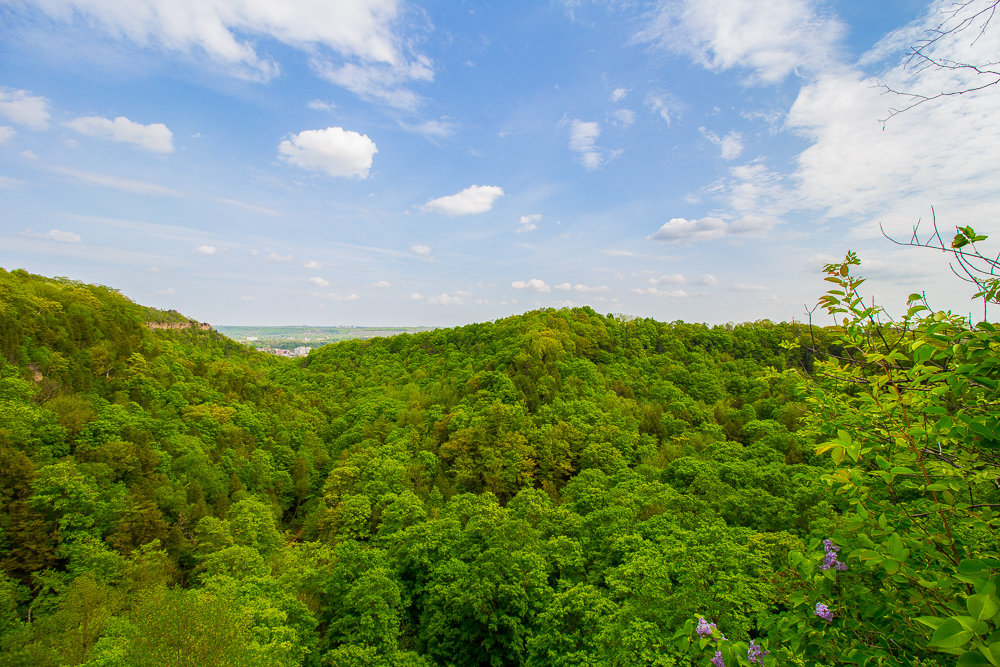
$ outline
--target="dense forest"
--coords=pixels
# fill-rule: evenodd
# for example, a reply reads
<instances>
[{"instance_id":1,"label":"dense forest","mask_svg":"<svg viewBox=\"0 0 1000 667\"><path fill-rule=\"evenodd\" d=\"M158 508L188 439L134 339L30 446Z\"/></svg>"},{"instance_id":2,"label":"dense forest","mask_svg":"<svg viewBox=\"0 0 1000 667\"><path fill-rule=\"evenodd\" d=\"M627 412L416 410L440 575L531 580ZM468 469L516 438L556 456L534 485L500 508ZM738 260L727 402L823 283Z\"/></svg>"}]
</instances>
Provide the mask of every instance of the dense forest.
<instances>
[{"instance_id":1,"label":"dense forest","mask_svg":"<svg viewBox=\"0 0 1000 667\"><path fill-rule=\"evenodd\" d=\"M735 664L1000 664L991 652L1000 609L993 577L1000 569L992 508L1000 505L1000 481L987 451L996 443L994 331L913 305L904 323L880 328L855 293L852 258L827 270L840 284L825 306L848 314L841 328L762 322L714 327L599 314L588 308L539 310L483 324L326 345L297 360L279 359L200 328L150 329L147 322L185 323L183 316L147 309L106 287L0 269L0 664L15 666L249 665L462 667ZM899 414L923 414L923 419L899 427ZM934 441L914 441L934 428Z\"/></svg>"}]
</instances>

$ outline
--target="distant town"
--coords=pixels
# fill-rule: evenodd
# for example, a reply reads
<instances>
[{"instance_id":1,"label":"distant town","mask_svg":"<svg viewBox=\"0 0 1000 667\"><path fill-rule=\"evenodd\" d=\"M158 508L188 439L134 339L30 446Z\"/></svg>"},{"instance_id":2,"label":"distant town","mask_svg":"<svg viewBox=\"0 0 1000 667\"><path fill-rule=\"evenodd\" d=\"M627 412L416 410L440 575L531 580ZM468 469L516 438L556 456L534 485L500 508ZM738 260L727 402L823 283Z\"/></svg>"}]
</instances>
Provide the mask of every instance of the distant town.
<instances>
[{"instance_id":1,"label":"distant town","mask_svg":"<svg viewBox=\"0 0 1000 667\"><path fill-rule=\"evenodd\" d=\"M330 327L302 326L218 326L214 327L217 331L238 342L253 346L258 351L290 358L307 356L311 350L333 342L350 339L362 339L392 336L404 333L414 333L431 330L433 327L367 327L351 325L341 325Z\"/></svg>"}]
</instances>

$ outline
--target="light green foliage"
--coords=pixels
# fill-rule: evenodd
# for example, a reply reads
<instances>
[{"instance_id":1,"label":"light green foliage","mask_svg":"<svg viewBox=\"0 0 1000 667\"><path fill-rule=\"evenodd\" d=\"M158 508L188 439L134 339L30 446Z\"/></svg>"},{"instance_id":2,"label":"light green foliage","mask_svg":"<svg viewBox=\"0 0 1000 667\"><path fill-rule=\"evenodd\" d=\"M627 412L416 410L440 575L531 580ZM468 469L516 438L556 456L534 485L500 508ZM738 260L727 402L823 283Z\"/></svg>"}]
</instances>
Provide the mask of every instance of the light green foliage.
<instances>
[{"instance_id":1,"label":"light green foliage","mask_svg":"<svg viewBox=\"0 0 1000 667\"><path fill-rule=\"evenodd\" d=\"M0 564L11 586L0 586L0 664L24 665L360 665L457 666L686 664L672 636L694 612L712 613L741 641L761 631L758 620L808 589L786 569L789 551L806 552L812 528L835 523L839 501L807 481L825 472L802 425L805 406L783 371L792 365L810 372L831 336L797 324L699 325L600 315L588 308L536 311L494 322L324 346L301 360L281 360L200 329L149 330L144 322L184 322L183 316L140 307L108 288L0 270ZM819 336L816 352L794 346Z\"/></svg>"}]
</instances>

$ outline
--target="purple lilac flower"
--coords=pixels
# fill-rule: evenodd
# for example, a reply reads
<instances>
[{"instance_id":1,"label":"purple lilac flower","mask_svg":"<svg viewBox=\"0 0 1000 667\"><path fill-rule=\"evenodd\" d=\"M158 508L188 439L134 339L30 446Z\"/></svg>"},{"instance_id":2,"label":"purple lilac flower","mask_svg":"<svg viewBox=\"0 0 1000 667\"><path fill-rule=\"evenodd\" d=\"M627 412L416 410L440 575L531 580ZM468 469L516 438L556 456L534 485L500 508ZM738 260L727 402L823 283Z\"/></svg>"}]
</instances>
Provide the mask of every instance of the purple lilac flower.
<instances>
[{"instance_id":1,"label":"purple lilac flower","mask_svg":"<svg viewBox=\"0 0 1000 667\"><path fill-rule=\"evenodd\" d=\"M713 623L708 623L704 617L700 617L698 625L696 631L699 636L703 637L707 637L712 635L712 630L717 626Z\"/></svg>"},{"instance_id":2,"label":"purple lilac flower","mask_svg":"<svg viewBox=\"0 0 1000 667\"><path fill-rule=\"evenodd\" d=\"M833 619L833 615L829 608L825 604L817 602L814 613L819 617L827 622L831 622Z\"/></svg>"},{"instance_id":3,"label":"purple lilac flower","mask_svg":"<svg viewBox=\"0 0 1000 667\"><path fill-rule=\"evenodd\" d=\"M769 655L769 652L764 650L762 646L755 644L755 640L752 639L749 646L748 655L748 660L751 664L755 663L760 665L764 665L763 656Z\"/></svg>"},{"instance_id":4,"label":"purple lilac flower","mask_svg":"<svg viewBox=\"0 0 1000 667\"><path fill-rule=\"evenodd\" d=\"M712 665L715 667L725 667L724 660L720 651L717 651L714 656L711 660Z\"/></svg>"},{"instance_id":5,"label":"purple lilac flower","mask_svg":"<svg viewBox=\"0 0 1000 667\"><path fill-rule=\"evenodd\" d=\"M839 571L846 571L848 566L836 559L840 548L833 543L831 539L826 539L823 543L824 549L826 553L823 563L820 565L820 569L827 570L834 568Z\"/></svg>"}]
</instances>

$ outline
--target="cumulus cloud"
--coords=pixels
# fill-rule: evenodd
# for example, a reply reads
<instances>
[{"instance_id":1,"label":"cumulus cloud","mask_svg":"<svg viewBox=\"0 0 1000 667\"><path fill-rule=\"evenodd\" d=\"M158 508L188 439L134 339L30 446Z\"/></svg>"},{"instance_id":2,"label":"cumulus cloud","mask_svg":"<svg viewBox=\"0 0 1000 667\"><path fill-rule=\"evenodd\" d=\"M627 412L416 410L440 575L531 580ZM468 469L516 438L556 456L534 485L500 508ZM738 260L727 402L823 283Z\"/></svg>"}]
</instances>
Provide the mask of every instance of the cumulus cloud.
<instances>
[{"instance_id":1,"label":"cumulus cloud","mask_svg":"<svg viewBox=\"0 0 1000 667\"><path fill-rule=\"evenodd\" d=\"M19 153L20 156L33 161L37 161L40 159L37 154L35 154L33 150L28 149Z\"/></svg>"},{"instance_id":2,"label":"cumulus cloud","mask_svg":"<svg viewBox=\"0 0 1000 667\"><path fill-rule=\"evenodd\" d=\"M580 154L580 161L587 170L596 170L603 162L602 152L596 145L596 141L602 132L597 121L585 122L575 118L570 125L570 134L569 149Z\"/></svg>"},{"instance_id":3,"label":"cumulus cloud","mask_svg":"<svg viewBox=\"0 0 1000 667\"><path fill-rule=\"evenodd\" d=\"M711 274L704 274L695 281L697 285L712 286L720 284L716 277Z\"/></svg>"},{"instance_id":4,"label":"cumulus cloud","mask_svg":"<svg viewBox=\"0 0 1000 667\"><path fill-rule=\"evenodd\" d=\"M411 246L410 250L416 254L421 256L426 257L430 256L432 250L429 246L423 245L415 245Z\"/></svg>"},{"instance_id":5,"label":"cumulus cloud","mask_svg":"<svg viewBox=\"0 0 1000 667\"><path fill-rule=\"evenodd\" d=\"M0 126L0 144L4 144L16 134L16 131L12 127L6 126Z\"/></svg>"},{"instance_id":6,"label":"cumulus cloud","mask_svg":"<svg viewBox=\"0 0 1000 667\"><path fill-rule=\"evenodd\" d=\"M572 289L572 285L568 282L564 282L553 286L554 289L563 291L567 291Z\"/></svg>"},{"instance_id":7,"label":"cumulus cloud","mask_svg":"<svg viewBox=\"0 0 1000 667\"><path fill-rule=\"evenodd\" d=\"M521 289L539 292L550 292L552 288L542 280L538 279L532 279L527 281L515 281L511 283L511 286L516 289Z\"/></svg>"},{"instance_id":8,"label":"cumulus cloud","mask_svg":"<svg viewBox=\"0 0 1000 667\"><path fill-rule=\"evenodd\" d=\"M112 120L98 116L78 117L64 124L82 134L124 143L129 143L152 152L169 153L174 153L173 135L170 129L163 123L155 123L147 125L134 122L123 116L119 116Z\"/></svg>"},{"instance_id":9,"label":"cumulus cloud","mask_svg":"<svg viewBox=\"0 0 1000 667\"><path fill-rule=\"evenodd\" d=\"M607 286L589 286L581 284L577 284L572 288L576 291L581 292L607 292L611 289Z\"/></svg>"},{"instance_id":10,"label":"cumulus cloud","mask_svg":"<svg viewBox=\"0 0 1000 667\"><path fill-rule=\"evenodd\" d=\"M53 229L43 236L56 241L67 243L81 243L81 237L77 234L72 232L62 231L57 229Z\"/></svg>"},{"instance_id":11,"label":"cumulus cloud","mask_svg":"<svg viewBox=\"0 0 1000 667\"><path fill-rule=\"evenodd\" d=\"M623 99L627 95L629 91L624 88L616 88L611 95L611 101L616 103Z\"/></svg>"},{"instance_id":12,"label":"cumulus cloud","mask_svg":"<svg viewBox=\"0 0 1000 667\"><path fill-rule=\"evenodd\" d=\"M327 299L334 301L354 301L359 299L358 295L353 293L348 295L341 295L337 293L328 293L326 296Z\"/></svg>"},{"instance_id":13,"label":"cumulus cloud","mask_svg":"<svg viewBox=\"0 0 1000 667\"><path fill-rule=\"evenodd\" d=\"M126 4L97 0L28 0L58 21L70 22L81 16L88 30L102 30L113 38L124 38L142 46L189 53L201 53L229 68L235 76L266 81L281 72L280 64L256 51L255 42L274 39L309 55L314 70L321 76L360 95L399 105L417 97L405 87L412 80L430 80L433 76L432 63L423 55L411 53L414 41L396 31L407 26L403 0L340 0L336 2L318 2L314 0L285 0L279 3L256 0L134 0Z\"/></svg>"},{"instance_id":14,"label":"cumulus cloud","mask_svg":"<svg viewBox=\"0 0 1000 667\"><path fill-rule=\"evenodd\" d=\"M412 300L418 301L423 299L424 297L419 293L414 292L413 294L412 292L409 298Z\"/></svg>"},{"instance_id":15,"label":"cumulus cloud","mask_svg":"<svg viewBox=\"0 0 1000 667\"><path fill-rule=\"evenodd\" d=\"M49 104L46 98L32 95L30 91L0 87L0 114L13 123L23 125L33 130L47 130L49 117L48 108Z\"/></svg>"},{"instance_id":16,"label":"cumulus cloud","mask_svg":"<svg viewBox=\"0 0 1000 667\"><path fill-rule=\"evenodd\" d=\"M377 288L384 288L391 287L391 282L384 280L373 282L371 286Z\"/></svg>"},{"instance_id":17,"label":"cumulus cloud","mask_svg":"<svg viewBox=\"0 0 1000 667\"><path fill-rule=\"evenodd\" d=\"M308 280L311 284L321 287L326 287L330 285L330 282L322 278L317 276L318 277L312 277Z\"/></svg>"},{"instance_id":18,"label":"cumulus cloud","mask_svg":"<svg viewBox=\"0 0 1000 667\"><path fill-rule=\"evenodd\" d=\"M752 0L668 0L660 3L649 24L635 36L636 41L652 43L667 51L684 55L708 69L718 71L738 67L748 71L747 83L778 83L794 71L813 72L825 70L836 59L845 28L841 22L820 12L816 3L809 0L773 0L763 3Z\"/></svg>"},{"instance_id":19,"label":"cumulus cloud","mask_svg":"<svg viewBox=\"0 0 1000 667\"><path fill-rule=\"evenodd\" d=\"M696 241L713 240L721 237L726 233L727 225L722 219L714 217L705 217L697 220L689 220L682 218L674 218L665 223L653 234L649 238L650 240L681 244L686 244Z\"/></svg>"},{"instance_id":20,"label":"cumulus cloud","mask_svg":"<svg viewBox=\"0 0 1000 667\"><path fill-rule=\"evenodd\" d=\"M433 199L421 207L422 210L436 212L451 216L482 213L491 210L495 200L505 194L502 188L497 186L483 186L473 185L456 194Z\"/></svg>"},{"instance_id":21,"label":"cumulus cloud","mask_svg":"<svg viewBox=\"0 0 1000 667\"><path fill-rule=\"evenodd\" d=\"M372 164L374 154L378 152L376 145L368 136L338 127L329 127L323 130L306 130L291 136L279 144L280 157L290 163L301 168L313 171L322 171L334 177L357 177L363 179L367 177Z\"/></svg>"},{"instance_id":22,"label":"cumulus cloud","mask_svg":"<svg viewBox=\"0 0 1000 667\"><path fill-rule=\"evenodd\" d=\"M522 215L518 223L520 226L515 229L515 233L521 233L536 230L538 227L537 223L543 217L539 214Z\"/></svg>"},{"instance_id":23,"label":"cumulus cloud","mask_svg":"<svg viewBox=\"0 0 1000 667\"><path fill-rule=\"evenodd\" d=\"M214 255L218 250L213 246L207 245L203 245L195 248L193 251L194 254L210 255Z\"/></svg>"},{"instance_id":24,"label":"cumulus cloud","mask_svg":"<svg viewBox=\"0 0 1000 667\"><path fill-rule=\"evenodd\" d=\"M270 261L281 262L289 262L293 261L293 254L281 255L273 252L267 255L266 259Z\"/></svg>"},{"instance_id":25,"label":"cumulus cloud","mask_svg":"<svg viewBox=\"0 0 1000 667\"><path fill-rule=\"evenodd\" d=\"M650 285L677 284L684 284L687 282L685 277L681 274L673 274L671 275L665 275L658 278L650 278L648 282Z\"/></svg>"},{"instance_id":26,"label":"cumulus cloud","mask_svg":"<svg viewBox=\"0 0 1000 667\"><path fill-rule=\"evenodd\" d=\"M707 131L705 127L698 128L703 136L721 149L721 157L726 160L731 160L736 158L743 153L744 147L742 140L742 134L736 130L731 131L721 138L713 132Z\"/></svg>"},{"instance_id":27,"label":"cumulus cloud","mask_svg":"<svg viewBox=\"0 0 1000 667\"><path fill-rule=\"evenodd\" d=\"M450 296L446 293L433 297L427 298L427 303L438 305L464 305L463 299L458 296Z\"/></svg>"},{"instance_id":28,"label":"cumulus cloud","mask_svg":"<svg viewBox=\"0 0 1000 667\"><path fill-rule=\"evenodd\" d=\"M47 168L54 172L70 177L87 184L108 187L137 194L153 195L182 196L182 193L167 187L135 179L120 177L67 167L59 166L51 166Z\"/></svg>"},{"instance_id":29,"label":"cumulus cloud","mask_svg":"<svg viewBox=\"0 0 1000 667\"><path fill-rule=\"evenodd\" d=\"M324 265L316 260L311 260L304 263L302 267L310 269L318 270L322 269ZM252 254L257 254L254 250Z\"/></svg>"}]
</instances>

